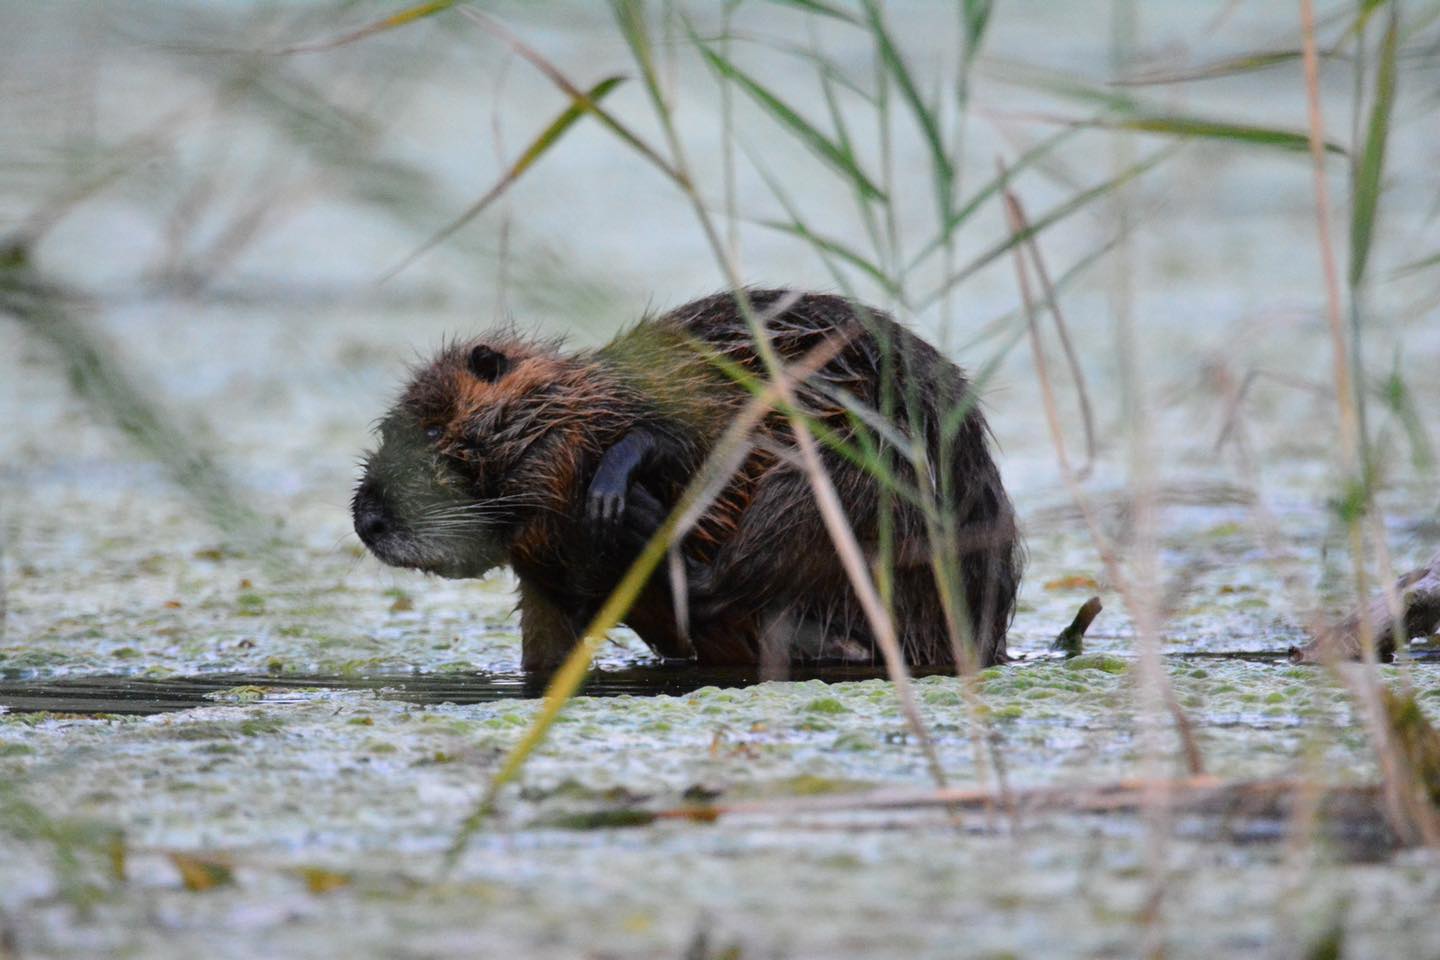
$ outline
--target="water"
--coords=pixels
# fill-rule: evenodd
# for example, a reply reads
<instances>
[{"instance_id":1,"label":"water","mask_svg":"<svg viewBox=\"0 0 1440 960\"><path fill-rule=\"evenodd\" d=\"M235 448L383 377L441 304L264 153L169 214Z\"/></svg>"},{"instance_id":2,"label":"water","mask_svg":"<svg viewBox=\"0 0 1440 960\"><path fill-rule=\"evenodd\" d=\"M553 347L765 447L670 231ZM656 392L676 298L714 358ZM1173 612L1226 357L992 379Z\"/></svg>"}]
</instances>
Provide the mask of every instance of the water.
<instances>
[{"instance_id":1,"label":"water","mask_svg":"<svg viewBox=\"0 0 1440 960\"><path fill-rule=\"evenodd\" d=\"M0 712L42 712L59 714L144 716L210 706L219 701L240 699L235 690L252 699L262 696L269 702L286 702L286 691L373 691L382 697L421 705L487 703L499 700L530 700L545 695L546 679L521 673L454 672L441 674L403 673L361 675L216 673L156 678L128 676L82 676L44 680L0 681ZM590 672L579 694L588 697L678 697L705 688L738 689L765 682L811 680L832 684L885 678L883 668L848 665L822 665L792 668L782 677L763 677L758 669L741 667L706 667L681 660ZM1195 653L1177 655L1176 662L1239 661L1278 666L1288 664L1288 655L1270 650L1219 654ZM1034 664L1064 662L1059 655L1038 654L1015 660L1004 669L1012 672ZM1440 664L1440 650L1417 649L1406 654L1405 663ZM940 670L920 669L915 676L945 676Z\"/></svg>"},{"instance_id":2,"label":"water","mask_svg":"<svg viewBox=\"0 0 1440 960\"><path fill-rule=\"evenodd\" d=\"M268 702L283 702L288 690L334 690L373 691L385 698L420 704L473 704L512 699L534 699L545 694L546 681L518 673L457 672L442 674L378 674L362 676L220 673L178 677L153 678L89 676L51 680L0 682L0 710L87 714L148 715L214 705L226 692L241 688L263 693ZM756 670L741 668L706 668L683 662L592 672L581 692L586 697L680 696L706 687L741 688L765 681ZM788 679L842 682L884 677L884 670L876 668L834 667L792 671Z\"/></svg>"},{"instance_id":3,"label":"water","mask_svg":"<svg viewBox=\"0 0 1440 960\"><path fill-rule=\"evenodd\" d=\"M5 602L0 677L0 945L43 956L684 956L699 938L745 957L1135 956L1153 934L1172 956L1288 956L1342 928L1348 956L1428 956L1440 940L1440 864L1432 851L1289 846L1286 817L1165 826L1129 811L1004 818L864 812L574 831L563 818L706 803L771 802L931 785L927 764L884 680L831 671L781 682L654 663L632 635L616 633L592 678L449 875L440 856L541 705L522 676L511 577L452 583L379 567L355 543L345 511L358 456L415 354L505 318L584 343L723 285L685 198L596 124L584 120L485 217L382 287L374 280L486 189L564 103L549 83L455 15L323 55L247 58L234 52L329 35L379 7L106 4L54 3L0 9L0 216L7 227L51 223L33 248L38 270L88 296L77 317L177 430L208 451L269 525L240 543L73 391L51 343L0 317L0 521ZM1311 611L1343 609L1349 573L1336 514L1335 428L1309 169L1301 156L1196 143L1134 185L1131 284L1157 474L1166 667L1210 773L1225 780L1310 779L1356 790L1379 776L1365 729L1324 671L1283 661ZM918 678L916 695L950 784L1079 790L1140 776L1150 723L1135 695L1133 626L1060 479L1027 353L1003 357L985 400L1031 557L1010 648L1027 659L979 678L980 718L953 677ZM1405 373L1419 411L1440 409L1440 339L1430 274L1390 275L1432 247L1434 145L1422 72L1405 72L1365 330L1372 376ZM999 3L960 172L962 196L1082 107L1002 81L999 61L1019 58L1105 82L1110 5ZM1104 261L1063 296L1098 416L1099 463L1085 485L1105 533L1130 560L1129 451L1113 335L1112 265ZM1296 41L1289 5L1144 3L1142 58L1166 69ZM1380 512L1400 570L1434 553L1438 494L1401 421L1372 401L1372 429L1387 456ZM602 8L567 4L493 8L581 84L634 69ZM864 246L847 190L740 96L736 123L818 232ZM1172 108L1299 128L1305 122L1297 66L1136 93ZM742 156L738 171L742 272L753 282L835 289L833 276L808 246L748 222L785 213ZM912 322L975 371L1005 337L976 338L1017 303L1012 265L1002 259L959 289L949 322L936 307ZM680 128L707 196L719 207L725 154L713 80L692 54L676 65ZM1108 172L1112 141L1091 131L1017 183L1033 216ZM894 122L898 227L912 252L931 235L924 142L904 118ZM901 46L925 69L953 51L953 8L939 4L884 4ZM827 112L805 61L738 43L747 61L817 124ZM1097 206L1042 238L1054 274L1113 238L1112 212ZM1435 651L1419 649L1380 673L1440 718ZM1106 600L1081 659L1051 660L1050 641L1091 593ZM827 52L859 82L871 77L866 35L836 21L817 28ZM809 33L792 9L744 5L740 28L793 40ZM225 859L234 882L198 893L183 884L172 854ZM662 140L633 77L606 102L648 140ZM985 249L1007 228L991 208L960 235L957 263ZM1350 81L1341 61L1324 68L1332 129L1344 133ZM1161 776L1182 774L1174 731L1160 723ZM1238 426L1220 446L1235 387L1253 376ZM127 880L110 879L113 831L124 833ZM878 136L856 121L858 151L878 170ZM1154 863L1165 869L1164 897L1152 911ZM1065 434L1081 435L1062 380Z\"/></svg>"}]
</instances>

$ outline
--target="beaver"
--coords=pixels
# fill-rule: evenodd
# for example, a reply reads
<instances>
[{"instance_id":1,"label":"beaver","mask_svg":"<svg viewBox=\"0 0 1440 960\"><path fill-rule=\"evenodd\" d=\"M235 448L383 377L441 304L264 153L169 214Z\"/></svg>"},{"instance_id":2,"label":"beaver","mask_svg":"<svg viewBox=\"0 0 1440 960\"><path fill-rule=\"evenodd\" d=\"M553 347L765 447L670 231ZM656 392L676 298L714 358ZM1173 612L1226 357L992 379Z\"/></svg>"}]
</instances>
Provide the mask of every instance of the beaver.
<instances>
[{"instance_id":1,"label":"beaver","mask_svg":"<svg viewBox=\"0 0 1440 960\"><path fill-rule=\"evenodd\" d=\"M368 456L351 505L355 531L380 561L452 577L476 577L507 563L518 577L523 668L540 672L557 666L694 476L766 372L738 295L726 291L642 320L600 348L566 353L560 341L528 338L511 329L445 345L412 379L379 427L380 446ZM905 655L912 665L950 666L964 643L981 666L1002 662L1024 558L1012 508L990 450L990 432L971 386L961 369L879 309L834 295L751 288L745 295L781 362L825 361L795 389L796 402L822 442L821 456L867 559L879 558L888 503L888 601ZM877 662L880 654L816 506L808 477L799 464L789 415L775 410L755 426L740 466L679 545L683 577L652 576L623 620L658 654L716 664L828 661Z\"/></svg>"}]
</instances>

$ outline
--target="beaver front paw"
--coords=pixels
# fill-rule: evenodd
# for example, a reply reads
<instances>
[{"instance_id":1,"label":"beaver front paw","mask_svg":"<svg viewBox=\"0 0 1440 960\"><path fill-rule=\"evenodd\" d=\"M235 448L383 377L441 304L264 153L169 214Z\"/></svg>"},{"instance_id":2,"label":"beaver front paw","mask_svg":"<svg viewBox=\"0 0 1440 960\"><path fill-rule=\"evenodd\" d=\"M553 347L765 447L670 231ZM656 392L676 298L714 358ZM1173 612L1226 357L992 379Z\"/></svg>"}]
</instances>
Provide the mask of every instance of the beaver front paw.
<instances>
[{"instance_id":1,"label":"beaver front paw","mask_svg":"<svg viewBox=\"0 0 1440 960\"><path fill-rule=\"evenodd\" d=\"M588 490L586 504L586 518L588 522L599 527L613 529L619 526L626 513L629 478L608 475L601 473L594 478Z\"/></svg>"},{"instance_id":2,"label":"beaver front paw","mask_svg":"<svg viewBox=\"0 0 1440 960\"><path fill-rule=\"evenodd\" d=\"M591 550L606 560L607 574L617 576L636 559L663 524L669 510L641 484L633 484L627 491L602 484L597 488L593 483L586 499L584 528Z\"/></svg>"}]
</instances>

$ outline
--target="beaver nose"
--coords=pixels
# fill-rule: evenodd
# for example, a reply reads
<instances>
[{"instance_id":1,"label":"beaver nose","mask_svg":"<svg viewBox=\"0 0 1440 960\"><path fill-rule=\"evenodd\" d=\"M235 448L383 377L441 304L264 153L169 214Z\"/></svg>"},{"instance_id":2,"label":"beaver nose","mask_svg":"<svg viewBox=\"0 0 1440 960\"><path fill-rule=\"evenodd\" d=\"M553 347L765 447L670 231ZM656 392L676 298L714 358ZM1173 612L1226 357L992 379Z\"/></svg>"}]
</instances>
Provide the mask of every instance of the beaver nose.
<instances>
[{"instance_id":1,"label":"beaver nose","mask_svg":"<svg viewBox=\"0 0 1440 960\"><path fill-rule=\"evenodd\" d=\"M388 528L388 523L383 513L378 508L370 507L357 510L354 517L354 528L360 539L367 545L372 545L384 536Z\"/></svg>"},{"instance_id":2,"label":"beaver nose","mask_svg":"<svg viewBox=\"0 0 1440 960\"><path fill-rule=\"evenodd\" d=\"M353 508L353 523L357 536L368 546L372 546L388 532L390 524L382 503L369 482L362 484L355 497Z\"/></svg>"}]
</instances>

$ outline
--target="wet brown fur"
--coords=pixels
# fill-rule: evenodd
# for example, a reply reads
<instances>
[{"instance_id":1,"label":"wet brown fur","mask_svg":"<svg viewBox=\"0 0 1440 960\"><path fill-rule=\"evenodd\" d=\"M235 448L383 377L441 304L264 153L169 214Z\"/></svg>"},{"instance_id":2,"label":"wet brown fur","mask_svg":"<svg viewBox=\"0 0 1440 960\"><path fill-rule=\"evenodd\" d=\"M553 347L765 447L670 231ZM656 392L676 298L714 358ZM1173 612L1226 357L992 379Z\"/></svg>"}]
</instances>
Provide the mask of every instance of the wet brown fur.
<instances>
[{"instance_id":1,"label":"wet brown fur","mask_svg":"<svg viewBox=\"0 0 1440 960\"><path fill-rule=\"evenodd\" d=\"M459 497L497 506L473 535L493 538L519 577L526 666L549 667L563 656L624 570L597 545L583 512L587 485L604 453L637 427L663 438L668 456L634 479L668 508L674 503L734 416L752 395L720 368L727 362L762 380L765 372L734 296L725 292L646 319L599 349L573 352L508 333L451 345L415 376L391 417L442 431L434 446ZM783 362L792 363L837 334L848 337L840 351L797 391L801 407L839 440L862 447L848 402L873 411L888 407L895 431L923 439L926 468L920 477L890 445L879 442L901 483L930 490L953 523L946 545L955 549L959 591L952 624L940 599L924 514L902 498L893 499L893 615L907 658L914 664L950 664L960 643L981 666L1002 661L1022 560L1011 506L991 456L987 426L962 371L884 314L833 296L754 289L747 294ZM681 631L664 575L653 578L625 620L658 653L716 663L749 663L818 658L871 659L877 656L868 626L822 523L786 417L776 412L762 421L745 462L682 545L697 582L716 603ZM822 456L858 538L873 560L879 541L880 486L871 472L828 447ZM466 365L471 350L480 343L508 358L508 370L493 383L477 378ZM893 383L892 402L882 403L882 382ZM766 312L784 298L794 300L774 317ZM941 437L948 416L954 436Z\"/></svg>"}]
</instances>

